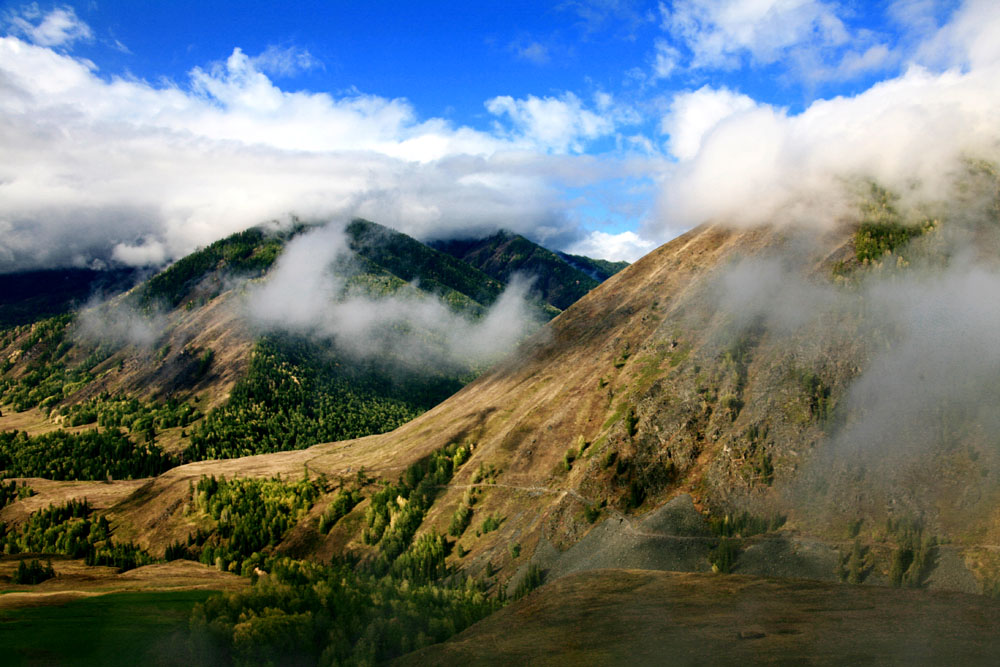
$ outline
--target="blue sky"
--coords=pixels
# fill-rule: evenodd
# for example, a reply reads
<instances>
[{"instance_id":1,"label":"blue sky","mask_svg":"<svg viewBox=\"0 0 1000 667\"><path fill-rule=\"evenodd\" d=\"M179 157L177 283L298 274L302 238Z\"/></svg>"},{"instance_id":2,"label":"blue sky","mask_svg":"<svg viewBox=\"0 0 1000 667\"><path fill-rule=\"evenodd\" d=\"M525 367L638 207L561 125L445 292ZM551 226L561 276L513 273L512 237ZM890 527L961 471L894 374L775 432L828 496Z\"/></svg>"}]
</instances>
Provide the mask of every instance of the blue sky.
<instances>
[{"instance_id":1,"label":"blue sky","mask_svg":"<svg viewBox=\"0 0 1000 667\"><path fill-rule=\"evenodd\" d=\"M996 142L976 132L993 121L998 13L994 2L763 0L640 2L617 0L483 3L341 2L258 3L98 1L75 3L2 3L0 69L0 146L10 157L0 172L0 270L55 264L160 263L262 219L366 216L422 238L477 235L508 227L558 249L631 260L703 220L757 223L780 214L807 217L816 212L792 202L825 200L829 182L877 177L890 183L928 182L928 175L906 157L906 150L947 159ZM928 131L941 139L931 147L919 143Z\"/></svg>"}]
</instances>

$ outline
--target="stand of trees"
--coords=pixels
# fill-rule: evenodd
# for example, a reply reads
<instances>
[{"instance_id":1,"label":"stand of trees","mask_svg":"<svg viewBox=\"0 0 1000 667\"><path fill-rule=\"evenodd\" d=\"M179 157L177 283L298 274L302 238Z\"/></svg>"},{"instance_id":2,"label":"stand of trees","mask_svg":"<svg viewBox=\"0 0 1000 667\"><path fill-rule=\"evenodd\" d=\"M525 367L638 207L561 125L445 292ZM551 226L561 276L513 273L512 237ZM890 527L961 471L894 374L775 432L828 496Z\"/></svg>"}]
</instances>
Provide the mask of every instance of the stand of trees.
<instances>
[{"instance_id":1,"label":"stand of trees","mask_svg":"<svg viewBox=\"0 0 1000 667\"><path fill-rule=\"evenodd\" d=\"M379 664L430 644L443 641L497 610L503 603L485 595L472 579L456 586L435 585L392 576L375 576L346 563L330 566L279 558L269 564L270 572L246 591L214 597L196 607L191 618L192 639L201 654L220 656L224 662L239 664L300 664L304 665Z\"/></svg>"},{"instance_id":2,"label":"stand of trees","mask_svg":"<svg viewBox=\"0 0 1000 667\"><path fill-rule=\"evenodd\" d=\"M255 553L242 562L243 574L264 570L249 590L213 598L195 608L190 622L197 651L222 656L238 664L377 664L450 637L502 606L502 598L489 598L475 580L449 581L445 561L450 545L444 537L432 532L413 539L432 501L470 454L467 448L453 444L408 467L396 483L385 484L373 495L366 516L365 540L376 547L370 559L336 562L330 566ZM304 480L293 485L275 480L220 480L203 478L195 490L196 504L218 519L219 533L201 538L207 546L217 540L223 553L233 554L262 546L233 539L239 525L252 520L266 529L279 517L306 510L307 504L295 505L293 487L308 499L319 490L316 482ZM357 491L340 490L327 510L331 522L341 518L361 499ZM223 529L223 516L232 528Z\"/></svg>"},{"instance_id":3,"label":"stand of trees","mask_svg":"<svg viewBox=\"0 0 1000 667\"><path fill-rule=\"evenodd\" d=\"M35 436L19 431L0 432L0 468L9 476L32 477L36 476L56 480L81 480L128 479L155 476L178 464L178 460L151 443L136 444L117 428L104 431L91 430L78 433L72 433L61 430Z\"/></svg>"},{"instance_id":4,"label":"stand of trees","mask_svg":"<svg viewBox=\"0 0 1000 667\"><path fill-rule=\"evenodd\" d=\"M210 412L192 431L191 444L184 454L185 460L227 458L304 448L318 443L355 438L391 430L412 419L461 387L459 381L446 378L421 379L417 375L397 383L376 368L353 362L342 362L333 351L291 336L273 336L261 340L253 351L247 376L235 386L226 405Z\"/></svg>"},{"instance_id":5,"label":"stand of trees","mask_svg":"<svg viewBox=\"0 0 1000 667\"><path fill-rule=\"evenodd\" d=\"M193 491L194 506L217 522L211 534L201 531L189 539L189 546L200 550L199 560L221 570L250 575L266 558L264 551L273 549L310 509L323 491L323 483L318 480L303 479L297 482L284 482L280 478L264 479L236 479L229 481L212 477L202 477Z\"/></svg>"},{"instance_id":6,"label":"stand of trees","mask_svg":"<svg viewBox=\"0 0 1000 667\"><path fill-rule=\"evenodd\" d=\"M114 396L106 392L97 397L62 409L61 413L69 426L78 426L96 423L99 427L110 428L124 428L135 434L146 433L151 429L164 429L176 427L185 427L202 417L201 413L191 404L171 398L158 402L144 402L134 397Z\"/></svg>"},{"instance_id":7,"label":"stand of trees","mask_svg":"<svg viewBox=\"0 0 1000 667\"><path fill-rule=\"evenodd\" d=\"M75 558L84 558L87 565L111 565L123 571L155 562L149 554L133 543L117 543L111 540L109 523L105 517L91 518L92 509L86 500L73 500L61 505L53 505L34 513L19 527L8 529L6 525L1 524L3 552L7 554L32 553L62 554Z\"/></svg>"}]
</instances>

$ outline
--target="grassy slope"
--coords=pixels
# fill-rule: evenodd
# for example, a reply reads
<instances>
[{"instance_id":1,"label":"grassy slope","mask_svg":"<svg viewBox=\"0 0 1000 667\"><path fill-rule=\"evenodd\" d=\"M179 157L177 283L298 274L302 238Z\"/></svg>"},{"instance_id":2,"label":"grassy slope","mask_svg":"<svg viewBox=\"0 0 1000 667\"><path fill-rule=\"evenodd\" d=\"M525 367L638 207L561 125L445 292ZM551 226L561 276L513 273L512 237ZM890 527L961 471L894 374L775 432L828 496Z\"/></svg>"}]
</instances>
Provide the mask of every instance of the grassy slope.
<instances>
[{"instance_id":1,"label":"grassy slope","mask_svg":"<svg viewBox=\"0 0 1000 667\"><path fill-rule=\"evenodd\" d=\"M771 487L764 473L779 481L792 473L798 452L823 442L823 424L813 415L815 398L797 373L786 373L789 349L781 338L760 337L749 354L720 342L721 323L703 319L710 302L699 279L733 257L766 253L785 239L773 230L736 231L705 226L676 239L607 281L553 321L548 329L522 346L520 352L448 400L392 433L267 457L180 467L160 477L142 498L137 497L116 509L123 523L134 527L136 537L156 544L183 535L181 523L155 521L169 505L183 499L188 481L204 474L230 475L299 474L307 464L311 472L348 477L361 467L385 479L394 479L406 464L452 442L475 443L473 457L429 510L422 529L447 533L452 516L481 464L501 471L485 482L468 530L457 541L469 555L451 554L449 563L481 574L489 561L502 583L518 575L535 549L567 548L592 529L583 509L608 504L597 512L597 520L640 514L681 492L692 493L699 509L722 513L729 503L768 499ZM834 358L838 365L816 367L837 397L851 376L859 349L838 339L824 341L812 354L790 359L808 369L811 361ZM832 549L840 548L850 516L815 516L798 507L786 527L832 540ZM831 265L852 255L850 229L823 239L808 267L816 275L831 276ZM321 539L316 548L324 553L357 545L356 533ZM878 519L865 524L864 539L892 543L893 536L881 534ZM957 539L968 524L945 523L935 533ZM474 535L485 517L503 517L499 530ZM723 406L725 395L741 390L743 409ZM991 516L975 509L964 520L987 525ZM754 425L767 421L772 425L765 439ZM636 509L633 484L645 491ZM577 449L577 456L567 470L566 453ZM673 470L666 468L665 451L671 451ZM828 358L827 344L839 351ZM804 341L816 332L803 331Z\"/></svg>"}]
</instances>

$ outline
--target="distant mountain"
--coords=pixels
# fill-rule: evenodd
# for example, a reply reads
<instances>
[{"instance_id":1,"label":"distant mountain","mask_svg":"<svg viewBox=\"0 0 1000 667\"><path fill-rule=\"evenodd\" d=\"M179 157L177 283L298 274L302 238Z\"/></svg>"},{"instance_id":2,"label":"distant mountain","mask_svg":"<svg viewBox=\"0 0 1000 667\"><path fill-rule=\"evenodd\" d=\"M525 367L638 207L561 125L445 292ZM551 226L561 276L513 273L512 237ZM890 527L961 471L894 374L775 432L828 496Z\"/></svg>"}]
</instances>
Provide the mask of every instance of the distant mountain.
<instances>
[{"instance_id":1,"label":"distant mountain","mask_svg":"<svg viewBox=\"0 0 1000 667\"><path fill-rule=\"evenodd\" d=\"M480 270L499 281L508 282L514 273L521 273L533 279L535 288L543 300L558 309L564 310L604 280L629 264L624 262L616 263L553 252L519 235L505 231L501 231L484 239L440 241L432 242L432 246Z\"/></svg>"},{"instance_id":2,"label":"distant mountain","mask_svg":"<svg viewBox=\"0 0 1000 667\"><path fill-rule=\"evenodd\" d=\"M573 255L559 251L555 253L573 267L585 273L598 282L602 282L629 266L629 262L621 261L616 262L602 259L596 259L578 255Z\"/></svg>"},{"instance_id":3,"label":"distant mountain","mask_svg":"<svg viewBox=\"0 0 1000 667\"><path fill-rule=\"evenodd\" d=\"M108 297L123 292L134 285L141 273L132 268L104 270L65 268L0 274L0 328L25 324L68 312L81 306L94 296Z\"/></svg>"}]
</instances>

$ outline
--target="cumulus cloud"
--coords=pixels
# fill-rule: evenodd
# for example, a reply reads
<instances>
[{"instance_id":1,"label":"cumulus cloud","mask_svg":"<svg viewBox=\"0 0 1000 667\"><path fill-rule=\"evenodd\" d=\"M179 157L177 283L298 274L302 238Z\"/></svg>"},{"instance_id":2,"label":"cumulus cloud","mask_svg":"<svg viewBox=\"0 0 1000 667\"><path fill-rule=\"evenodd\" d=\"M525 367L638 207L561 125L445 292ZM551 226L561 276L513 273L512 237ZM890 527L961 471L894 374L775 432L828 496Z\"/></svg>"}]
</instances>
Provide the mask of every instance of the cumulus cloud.
<instances>
[{"instance_id":1,"label":"cumulus cloud","mask_svg":"<svg viewBox=\"0 0 1000 667\"><path fill-rule=\"evenodd\" d=\"M265 71L288 73L314 64L311 55L294 49L270 49L255 57L235 48L227 60L191 70L187 85L155 84L129 77L102 77L94 64L11 36L0 38L0 145L6 158L0 166L0 229L0 271L51 265L89 265L95 258L141 264L182 256L225 235L272 218L365 216L423 239L491 232L504 227L540 239L572 239L576 233L560 191L567 183L575 187L618 176L584 156L558 155L610 131L621 111L603 99L590 108L571 95L554 98L505 99L495 105L515 127L491 133L457 126L439 118L420 120L409 102L355 92L340 96L305 91L289 92L276 85Z\"/></svg>"},{"instance_id":2,"label":"cumulus cloud","mask_svg":"<svg viewBox=\"0 0 1000 667\"><path fill-rule=\"evenodd\" d=\"M586 237L575 242L566 249L568 253L578 255L603 258L615 261L623 261L633 262L649 252L656 246L655 242L642 238L634 232L628 231L617 233L610 233L595 230L590 232Z\"/></svg>"},{"instance_id":3,"label":"cumulus cloud","mask_svg":"<svg viewBox=\"0 0 1000 667\"><path fill-rule=\"evenodd\" d=\"M944 26L934 40L952 40L956 34L964 35L965 53L954 58L967 67L937 71L918 65L855 96L816 101L799 113L758 103L751 104L727 90L707 88L677 97L662 125L672 134L668 145L680 159L664 177L658 208L646 235L655 235L655 228L686 228L708 220L747 224L789 221L835 221L851 202L851 183L870 178L904 195L905 201L934 200L961 160L969 156L996 159L1000 153L1000 90L995 84L1000 76L1000 50L993 50L987 37L1000 31L1000 12L992 4L971 2L955 15L954 23ZM696 112L699 108L713 109L702 123Z\"/></svg>"},{"instance_id":4,"label":"cumulus cloud","mask_svg":"<svg viewBox=\"0 0 1000 667\"><path fill-rule=\"evenodd\" d=\"M387 297L374 298L363 291L349 288L351 252L341 225L330 225L296 238L288 245L265 283L250 294L248 301L249 314L256 323L267 328L327 338L342 352L363 359L393 360L406 365L432 364L436 367L460 371L494 362L510 351L526 335L539 326L537 312L528 300L529 281L515 279L484 316L476 320L453 311L439 299L410 288Z\"/></svg>"},{"instance_id":5,"label":"cumulus cloud","mask_svg":"<svg viewBox=\"0 0 1000 667\"><path fill-rule=\"evenodd\" d=\"M722 121L735 114L754 108L757 104L749 97L724 88L713 89L707 85L695 91L679 93L673 98L668 115L663 118L660 129L669 136L668 147L670 153L680 159L691 159L697 155L701 147L704 136Z\"/></svg>"},{"instance_id":6,"label":"cumulus cloud","mask_svg":"<svg viewBox=\"0 0 1000 667\"><path fill-rule=\"evenodd\" d=\"M499 117L506 116L513 124L516 136L544 149L559 153L582 152L587 142L611 134L616 127L613 118L587 109L579 98L571 93L565 93L561 98L530 96L523 99L516 99L509 96L499 96L486 101L486 108L492 114Z\"/></svg>"},{"instance_id":7,"label":"cumulus cloud","mask_svg":"<svg viewBox=\"0 0 1000 667\"><path fill-rule=\"evenodd\" d=\"M10 31L23 36L35 44L46 47L68 46L77 41L86 41L93 38L92 32L89 26L78 18L73 8L69 6L56 7L47 14L41 12L37 3L22 6L19 11L9 12L6 18Z\"/></svg>"}]
</instances>

